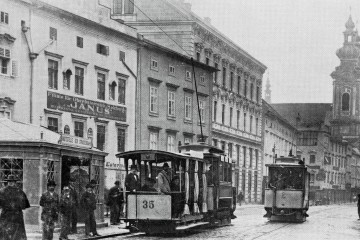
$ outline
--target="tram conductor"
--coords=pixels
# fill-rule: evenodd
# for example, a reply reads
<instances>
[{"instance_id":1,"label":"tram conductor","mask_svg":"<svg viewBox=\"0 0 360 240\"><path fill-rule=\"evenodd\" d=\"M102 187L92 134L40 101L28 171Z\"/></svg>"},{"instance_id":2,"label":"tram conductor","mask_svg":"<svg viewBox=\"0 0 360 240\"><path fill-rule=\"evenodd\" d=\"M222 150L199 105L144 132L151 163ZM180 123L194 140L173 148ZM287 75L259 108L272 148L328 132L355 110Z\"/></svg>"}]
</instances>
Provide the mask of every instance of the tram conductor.
<instances>
[{"instance_id":1,"label":"tram conductor","mask_svg":"<svg viewBox=\"0 0 360 240\"><path fill-rule=\"evenodd\" d=\"M139 188L139 178L137 174L138 174L138 170L136 165L131 165L130 172L126 177L125 180L125 186L127 191L134 192L138 190Z\"/></svg>"}]
</instances>

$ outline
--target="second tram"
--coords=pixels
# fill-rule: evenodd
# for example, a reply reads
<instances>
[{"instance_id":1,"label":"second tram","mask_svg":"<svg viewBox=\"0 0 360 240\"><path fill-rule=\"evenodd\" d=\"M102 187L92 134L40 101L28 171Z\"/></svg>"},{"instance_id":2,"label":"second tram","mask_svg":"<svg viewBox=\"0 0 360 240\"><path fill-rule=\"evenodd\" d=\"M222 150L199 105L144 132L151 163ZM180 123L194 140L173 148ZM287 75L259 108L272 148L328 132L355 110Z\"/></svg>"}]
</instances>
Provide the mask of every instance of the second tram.
<instances>
[{"instance_id":1,"label":"second tram","mask_svg":"<svg viewBox=\"0 0 360 240\"><path fill-rule=\"evenodd\" d=\"M265 190L265 200L264 205L266 212L265 216L271 221L302 222L304 222L308 216L307 211L309 207L309 199L310 175L302 160L292 156L284 157L276 158L274 164L267 164L269 180Z\"/></svg>"},{"instance_id":2,"label":"second tram","mask_svg":"<svg viewBox=\"0 0 360 240\"><path fill-rule=\"evenodd\" d=\"M204 225L223 225L230 224L232 213L236 204L233 197L232 178L232 163L229 158L224 156L223 151L205 144L193 144L179 147L180 153L175 153L157 150L139 150L120 153L116 155L124 165L127 173L130 165L136 165L139 172L139 178L141 186L148 179L155 181L163 167L165 165L170 167L169 176L171 191L166 193L159 191L158 180L152 191L141 191L141 188L132 192L126 191L125 197L126 205L126 210L125 217L121 219L128 223L131 231L138 231L148 233L168 233L180 230L183 230ZM173 188L173 181L177 179L177 187Z\"/></svg>"}]
</instances>

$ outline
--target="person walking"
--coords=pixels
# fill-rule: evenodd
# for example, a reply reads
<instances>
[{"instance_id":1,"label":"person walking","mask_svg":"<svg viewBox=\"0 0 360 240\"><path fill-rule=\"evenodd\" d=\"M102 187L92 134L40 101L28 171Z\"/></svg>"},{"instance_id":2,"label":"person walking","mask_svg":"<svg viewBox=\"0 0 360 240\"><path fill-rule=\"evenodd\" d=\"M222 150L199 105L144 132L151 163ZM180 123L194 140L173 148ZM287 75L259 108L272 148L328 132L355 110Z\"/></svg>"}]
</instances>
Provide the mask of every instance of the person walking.
<instances>
[{"instance_id":1,"label":"person walking","mask_svg":"<svg viewBox=\"0 0 360 240\"><path fill-rule=\"evenodd\" d=\"M133 192L137 191L139 188L139 178L137 174L138 174L137 166L136 165L132 165L130 169L130 173L126 175L125 182L126 191Z\"/></svg>"},{"instance_id":2,"label":"person walking","mask_svg":"<svg viewBox=\"0 0 360 240\"><path fill-rule=\"evenodd\" d=\"M71 196L71 191L68 185L64 185L63 190L63 192L61 196L59 205L60 211L61 227L60 236L60 240L63 240L68 239L68 235L70 232L73 207L75 204L75 199Z\"/></svg>"},{"instance_id":3,"label":"person walking","mask_svg":"<svg viewBox=\"0 0 360 240\"><path fill-rule=\"evenodd\" d=\"M70 196L74 201L74 203L71 210L71 220L70 218L71 233L76 234L77 232L77 210L79 206L78 195L76 189L76 181L74 178L70 178L70 182L69 186L70 192Z\"/></svg>"},{"instance_id":4,"label":"person walking","mask_svg":"<svg viewBox=\"0 0 360 240\"><path fill-rule=\"evenodd\" d=\"M358 213L359 219L357 220L360 220L360 194L358 194L358 203L357 201Z\"/></svg>"},{"instance_id":5,"label":"person walking","mask_svg":"<svg viewBox=\"0 0 360 240\"><path fill-rule=\"evenodd\" d=\"M7 186L0 190L0 207L2 210L0 216L0 240L12 240L14 239L19 240L27 240L24 221L23 214L23 210L30 207L28 199L25 193L21 189L16 186L17 178L13 175L8 175L8 178L4 180L7 182Z\"/></svg>"},{"instance_id":6,"label":"person walking","mask_svg":"<svg viewBox=\"0 0 360 240\"><path fill-rule=\"evenodd\" d=\"M170 175L171 170L168 164L168 163L165 162L162 167L163 169L157 176L157 183L159 191L160 192L166 194L164 193L169 193L171 192L170 185L171 178Z\"/></svg>"},{"instance_id":7,"label":"person walking","mask_svg":"<svg viewBox=\"0 0 360 240\"><path fill-rule=\"evenodd\" d=\"M110 221L111 225L118 225L120 222L120 212L123 202L123 195L122 190L120 187L120 181L116 180L114 184L115 184L109 191L108 200L108 204L110 207Z\"/></svg>"},{"instance_id":8,"label":"person walking","mask_svg":"<svg viewBox=\"0 0 360 240\"><path fill-rule=\"evenodd\" d=\"M86 191L82 196L80 201L81 205L84 210L85 218L85 235L86 237L91 236L100 236L97 232L96 227L96 223L95 219L94 210L96 210L96 198L94 193L93 192L93 184L89 183L86 186Z\"/></svg>"},{"instance_id":9,"label":"person walking","mask_svg":"<svg viewBox=\"0 0 360 240\"><path fill-rule=\"evenodd\" d=\"M55 226L55 222L58 220L59 202L59 197L55 190L56 185L55 181L51 180L47 182L47 191L43 194L42 195L40 199L40 206L44 208L43 209L41 215L41 219L43 222L43 230L42 239L45 240L52 240L53 238L53 234Z\"/></svg>"},{"instance_id":10,"label":"person walking","mask_svg":"<svg viewBox=\"0 0 360 240\"><path fill-rule=\"evenodd\" d=\"M240 207L243 200L244 197L242 192L240 191L237 197L237 200L239 204Z\"/></svg>"}]
</instances>

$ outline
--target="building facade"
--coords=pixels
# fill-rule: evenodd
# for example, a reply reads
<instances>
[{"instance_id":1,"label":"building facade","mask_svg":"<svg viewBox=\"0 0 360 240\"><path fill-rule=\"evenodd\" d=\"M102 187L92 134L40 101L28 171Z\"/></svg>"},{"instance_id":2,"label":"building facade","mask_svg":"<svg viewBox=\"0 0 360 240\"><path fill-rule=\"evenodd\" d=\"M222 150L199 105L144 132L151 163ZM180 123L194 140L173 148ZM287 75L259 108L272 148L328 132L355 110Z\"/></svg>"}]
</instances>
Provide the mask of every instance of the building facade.
<instances>
[{"instance_id":1,"label":"building facade","mask_svg":"<svg viewBox=\"0 0 360 240\"><path fill-rule=\"evenodd\" d=\"M263 174L262 172L263 178L263 189L262 194L264 194L264 190L268 179L268 174L266 164L270 164L274 163L274 158L282 156L287 156L291 153L291 154L296 155L297 147L297 137L298 133L296 128L292 125L273 108L273 107L263 99L262 104L263 113L262 120L262 125L264 130L262 131L263 149Z\"/></svg>"},{"instance_id":2,"label":"building facade","mask_svg":"<svg viewBox=\"0 0 360 240\"><path fill-rule=\"evenodd\" d=\"M114 181L121 178L118 161L114 154L135 148L135 100L138 39L135 29L110 19L110 11L94 1L88 4L83 1L39 1L5 0L1 12L2 18L0 24L0 54L1 62L0 87L1 116L16 121L44 127L59 134L59 146L73 146L72 154L67 155L55 153L51 164L46 161L39 161L38 169L48 169L49 165L54 173L46 176L57 181L59 192L62 185L68 182L74 171L81 171L83 181L81 186L91 179L95 179L99 185L97 191L99 208L103 209L104 186L112 186ZM39 194L31 198L31 206L37 206L41 192L45 191L47 179L40 175L42 184L38 185ZM2 161L2 179L10 172L5 169L12 166ZM105 157L93 159L97 155ZM71 12L65 9L72 8ZM24 188L25 192L31 190Z\"/></svg>"},{"instance_id":3,"label":"building facade","mask_svg":"<svg viewBox=\"0 0 360 240\"><path fill-rule=\"evenodd\" d=\"M136 149L155 149L173 152L178 152L178 146L200 141L207 141L211 133L211 114L212 74L216 69L198 61L193 61L188 57L147 40L145 40L139 51L139 67L137 92L138 96L136 110L137 108L136 123Z\"/></svg>"},{"instance_id":4,"label":"building facade","mask_svg":"<svg viewBox=\"0 0 360 240\"><path fill-rule=\"evenodd\" d=\"M136 28L145 38L202 62L220 70L213 75L212 120L212 133L207 142L224 150L235 164L235 173L234 186L245 195L245 202L261 202L262 161L261 128L261 108L262 76L267 67L242 49L211 25L209 18L201 19L191 11L191 4L178 0L160 0L150 1L142 0L136 1L136 7L129 8L126 2L114 0L112 8L112 17L123 20L127 24ZM151 20L157 20L156 24Z\"/></svg>"}]
</instances>

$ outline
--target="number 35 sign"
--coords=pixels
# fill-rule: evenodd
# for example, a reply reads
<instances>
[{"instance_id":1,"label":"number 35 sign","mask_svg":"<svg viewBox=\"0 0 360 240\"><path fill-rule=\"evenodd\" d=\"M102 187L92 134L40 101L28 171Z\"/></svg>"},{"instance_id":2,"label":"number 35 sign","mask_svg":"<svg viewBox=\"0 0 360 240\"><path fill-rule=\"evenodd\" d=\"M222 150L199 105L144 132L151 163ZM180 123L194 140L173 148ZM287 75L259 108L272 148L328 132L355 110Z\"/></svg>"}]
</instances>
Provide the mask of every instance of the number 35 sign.
<instances>
[{"instance_id":1,"label":"number 35 sign","mask_svg":"<svg viewBox=\"0 0 360 240\"><path fill-rule=\"evenodd\" d=\"M153 220L160 219L171 219L171 195L155 195L128 195L128 207L127 205L128 217L130 219L155 219Z\"/></svg>"}]
</instances>

